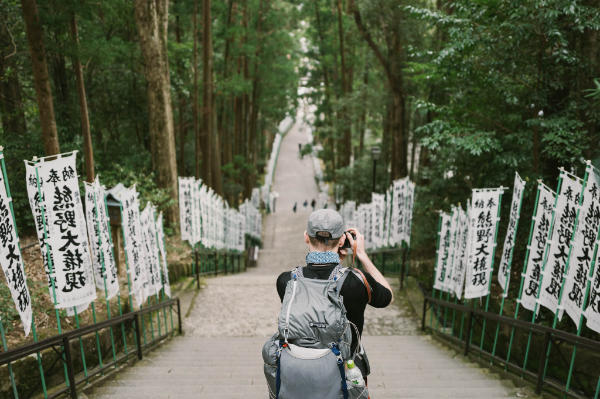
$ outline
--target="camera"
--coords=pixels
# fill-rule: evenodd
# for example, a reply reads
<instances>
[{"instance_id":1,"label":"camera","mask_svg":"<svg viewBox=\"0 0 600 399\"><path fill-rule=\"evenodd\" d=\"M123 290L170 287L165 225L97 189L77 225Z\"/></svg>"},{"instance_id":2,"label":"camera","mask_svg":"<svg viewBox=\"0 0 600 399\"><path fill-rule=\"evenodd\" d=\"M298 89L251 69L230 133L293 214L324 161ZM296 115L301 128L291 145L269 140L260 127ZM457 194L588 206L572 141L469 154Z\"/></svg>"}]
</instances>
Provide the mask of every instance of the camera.
<instances>
[{"instance_id":1,"label":"camera","mask_svg":"<svg viewBox=\"0 0 600 399\"><path fill-rule=\"evenodd\" d=\"M340 248L344 249L348 249L351 248L350 242L347 237L346 238L342 247ZM349 231L347 231L343 234L349 233L352 237L355 241L356 239L356 235L353 233Z\"/></svg>"}]
</instances>

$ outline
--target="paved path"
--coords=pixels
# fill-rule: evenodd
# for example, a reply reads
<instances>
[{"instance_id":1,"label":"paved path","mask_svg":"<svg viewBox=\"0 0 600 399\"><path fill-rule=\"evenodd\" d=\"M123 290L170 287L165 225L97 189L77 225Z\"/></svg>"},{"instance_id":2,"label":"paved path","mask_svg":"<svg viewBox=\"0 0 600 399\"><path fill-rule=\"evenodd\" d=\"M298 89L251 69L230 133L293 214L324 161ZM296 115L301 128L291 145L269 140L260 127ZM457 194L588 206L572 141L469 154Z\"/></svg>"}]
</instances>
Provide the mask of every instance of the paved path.
<instances>
[{"instance_id":1,"label":"paved path","mask_svg":"<svg viewBox=\"0 0 600 399\"><path fill-rule=\"evenodd\" d=\"M198 294L183 326L185 336L173 339L149 354L133 367L127 368L88 394L90 398L233 398L267 399L267 391L262 369L261 348L267 337L275 332L280 303L275 288L276 275L303 263L306 251L302 236L309 210L302 207L302 202L317 197L317 188L313 176L311 160L307 157L303 160L298 159L298 142L306 143L306 128L299 120L283 141L274 183L275 190L280 194L277 205L277 212L266 218L264 229L264 249L260 253L258 266L246 273L208 279L205 286ZM517 391L513 386L491 377L475 366L466 363L452 352L432 343L430 338L418 334L417 323L400 296L394 304L385 309L367 308L364 343L372 363L372 372L369 381L373 398L498 398L515 397ZM293 202L298 202L299 213L292 213Z\"/></svg>"}]
</instances>

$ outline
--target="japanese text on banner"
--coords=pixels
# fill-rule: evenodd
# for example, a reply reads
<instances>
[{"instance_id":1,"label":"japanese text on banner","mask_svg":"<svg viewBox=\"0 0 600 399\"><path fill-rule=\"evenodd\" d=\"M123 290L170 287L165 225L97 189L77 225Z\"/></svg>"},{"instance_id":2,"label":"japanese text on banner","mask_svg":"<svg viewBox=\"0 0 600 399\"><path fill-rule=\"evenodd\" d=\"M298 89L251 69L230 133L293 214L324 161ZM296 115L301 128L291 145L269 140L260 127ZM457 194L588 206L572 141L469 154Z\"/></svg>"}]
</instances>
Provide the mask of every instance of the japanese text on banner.
<instances>
[{"instance_id":1,"label":"japanese text on banner","mask_svg":"<svg viewBox=\"0 0 600 399\"><path fill-rule=\"evenodd\" d=\"M517 173L515 173L515 179L510 211L510 216L503 248L502 256L498 271L498 281L503 290L504 296L508 295L508 291L510 280L510 268L512 259L512 255L515 243L518 223L520 215L520 207L525 187L525 183Z\"/></svg>"},{"instance_id":2,"label":"japanese text on banner","mask_svg":"<svg viewBox=\"0 0 600 399\"><path fill-rule=\"evenodd\" d=\"M549 237L550 243L544 264L542 275L541 285L538 303L547 308L553 312L556 312L564 274L566 269L568 255L571 239L575 225L577 212L579 206L582 184L580 180L569 176L563 173L561 186L554 211L553 224L552 230Z\"/></svg>"},{"instance_id":3,"label":"japanese text on banner","mask_svg":"<svg viewBox=\"0 0 600 399\"><path fill-rule=\"evenodd\" d=\"M536 309L536 301L538 293L543 262L546 253L547 243L555 201L555 193L541 182L538 185L539 196L536 206L537 209L531 233L531 240L522 289L520 303L526 309L533 311Z\"/></svg>"},{"instance_id":4,"label":"japanese text on banner","mask_svg":"<svg viewBox=\"0 0 600 399\"><path fill-rule=\"evenodd\" d=\"M52 253L52 261L56 279L56 290L65 294L57 307L75 307L88 304L96 298L96 294L85 221L79 190L78 179L76 171L75 154L49 161L40 162L37 166L40 179L43 183L42 192L47 211L47 224L48 238Z\"/></svg>"},{"instance_id":5,"label":"japanese text on banner","mask_svg":"<svg viewBox=\"0 0 600 399\"><path fill-rule=\"evenodd\" d=\"M470 244L466 279L465 298L468 299L482 297L489 294L489 290L495 247L495 236L497 227L499 220L498 214L499 204L503 189L496 189L492 190L474 190L472 196L471 211L469 217L469 229L473 231L470 235Z\"/></svg>"},{"instance_id":6,"label":"japanese text on banner","mask_svg":"<svg viewBox=\"0 0 600 399\"><path fill-rule=\"evenodd\" d=\"M8 196L7 185L7 178L2 170L0 173L0 264L2 267L11 296L18 312L25 332L25 337L29 334L32 323L32 309L31 298L24 269L23 259L20 248L18 236L11 209L11 203L12 199ZM4 157L0 152L0 158ZM1 159L2 164L5 161Z\"/></svg>"}]
</instances>

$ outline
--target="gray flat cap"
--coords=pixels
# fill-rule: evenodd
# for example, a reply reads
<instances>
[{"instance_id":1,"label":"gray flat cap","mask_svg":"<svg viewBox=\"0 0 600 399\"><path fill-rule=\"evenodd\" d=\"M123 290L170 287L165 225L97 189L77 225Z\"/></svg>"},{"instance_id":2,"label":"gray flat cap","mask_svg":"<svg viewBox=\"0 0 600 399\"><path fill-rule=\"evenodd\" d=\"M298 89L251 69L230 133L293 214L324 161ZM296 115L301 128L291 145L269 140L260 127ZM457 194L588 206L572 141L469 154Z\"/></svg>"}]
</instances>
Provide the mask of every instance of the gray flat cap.
<instances>
[{"instance_id":1,"label":"gray flat cap","mask_svg":"<svg viewBox=\"0 0 600 399\"><path fill-rule=\"evenodd\" d=\"M336 211L329 209L319 209L319 210L312 212L309 217L307 225L307 233L309 237L314 237L318 236L336 239L341 237L344 232L344 225L342 216Z\"/></svg>"}]
</instances>

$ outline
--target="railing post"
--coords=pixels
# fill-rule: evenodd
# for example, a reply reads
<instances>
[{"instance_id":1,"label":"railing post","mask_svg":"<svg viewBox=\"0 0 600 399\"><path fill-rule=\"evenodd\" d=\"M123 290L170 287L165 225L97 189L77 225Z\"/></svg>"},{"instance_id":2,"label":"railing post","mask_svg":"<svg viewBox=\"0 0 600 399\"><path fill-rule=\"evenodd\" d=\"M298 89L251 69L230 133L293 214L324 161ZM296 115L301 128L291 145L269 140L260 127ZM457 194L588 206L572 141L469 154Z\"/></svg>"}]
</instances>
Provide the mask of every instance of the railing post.
<instances>
[{"instance_id":1,"label":"railing post","mask_svg":"<svg viewBox=\"0 0 600 399\"><path fill-rule=\"evenodd\" d=\"M181 311L180 300L178 296L177 298L177 304L178 322L178 329L180 336L182 333L182 322Z\"/></svg>"},{"instance_id":2,"label":"railing post","mask_svg":"<svg viewBox=\"0 0 600 399\"><path fill-rule=\"evenodd\" d=\"M467 328L465 337L465 343L464 356L468 356L470 345L471 332L472 328L474 314L472 308L469 312L467 324Z\"/></svg>"},{"instance_id":3,"label":"railing post","mask_svg":"<svg viewBox=\"0 0 600 399\"><path fill-rule=\"evenodd\" d=\"M142 360L143 356L142 345L141 333L140 328L140 314L136 312L134 319L133 319L135 326L135 332L137 348L137 356L139 360Z\"/></svg>"},{"instance_id":4,"label":"railing post","mask_svg":"<svg viewBox=\"0 0 600 399\"><path fill-rule=\"evenodd\" d=\"M427 297L424 297L423 309L422 316L421 330L425 332L425 328L427 307L428 300L427 302Z\"/></svg>"},{"instance_id":5,"label":"railing post","mask_svg":"<svg viewBox=\"0 0 600 399\"><path fill-rule=\"evenodd\" d=\"M195 278L196 276L196 281L197 289L201 288L200 287L200 280L199 278L200 274L198 266L198 253L197 249L194 249L195 265L195 269L196 273Z\"/></svg>"},{"instance_id":6,"label":"railing post","mask_svg":"<svg viewBox=\"0 0 600 399\"><path fill-rule=\"evenodd\" d=\"M75 379L70 346L69 337L65 336L62 341L63 341L63 347L67 369L67 374L69 382L69 387L70 395L71 399L77 399L78 397L76 389L76 383Z\"/></svg>"},{"instance_id":7,"label":"railing post","mask_svg":"<svg viewBox=\"0 0 600 399\"><path fill-rule=\"evenodd\" d=\"M548 355L548 348L550 344L551 336L551 332L547 331L545 334L543 348L539 360L537 374L537 382L536 386L535 393L539 395L542 391L544 380L544 371L546 359Z\"/></svg>"},{"instance_id":8,"label":"railing post","mask_svg":"<svg viewBox=\"0 0 600 399\"><path fill-rule=\"evenodd\" d=\"M405 278L408 273L408 268L406 264L407 260L408 247L407 245L402 253L401 273L400 288L402 289L403 287Z\"/></svg>"}]
</instances>

